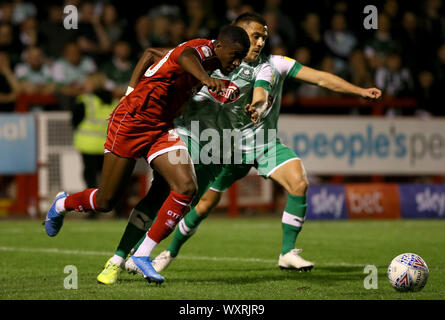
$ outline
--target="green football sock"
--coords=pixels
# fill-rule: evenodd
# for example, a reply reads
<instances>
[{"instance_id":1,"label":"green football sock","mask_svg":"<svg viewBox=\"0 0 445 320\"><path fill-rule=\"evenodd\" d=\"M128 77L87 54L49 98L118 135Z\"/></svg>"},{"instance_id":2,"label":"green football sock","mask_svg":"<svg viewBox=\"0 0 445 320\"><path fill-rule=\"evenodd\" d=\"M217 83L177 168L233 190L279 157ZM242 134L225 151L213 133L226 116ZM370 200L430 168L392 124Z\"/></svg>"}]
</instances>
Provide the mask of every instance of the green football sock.
<instances>
[{"instance_id":1,"label":"green football sock","mask_svg":"<svg viewBox=\"0 0 445 320\"><path fill-rule=\"evenodd\" d=\"M117 249L115 252L115 254L125 259L128 255L136 242L143 237L147 231L142 230L137 227L131 223L128 223L125 230Z\"/></svg>"},{"instance_id":2,"label":"green football sock","mask_svg":"<svg viewBox=\"0 0 445 320\"><path fill-rule=\"evenodd\" d=\"M193 235L200 224L207 216L199 216L194 207L184 218L180 223L181 225L178 224L178 227L174 235L173 239L167 249L170 253L172 257L176 257L178 254L180 249L185 242Z\"/></svg>"},{"instance_id":3,"label":"green football sock","mask_svg":"<svg viewBox=\"0 0 445 320\"><path fill-rule=\"evenodd\" d=\"M283 255L295 248L295 244L296 240L304 222L304 218L306 214L307 203L306 200L306 196L296 196L289 194L288 198L283 215L282 224L282 253Z\"/></svg>"},{"instance_id":4,"label":"green football sock","mask_svg":"<svg viewBox=\"0 0 445 320\"><path fill-rule=\"evenodd\" d=\"M152 205L150 206L145 205L145 202L142 201L138 203L132 212L127 225L124 233L121 239L115 254L125 259L134 247L138 248L140 244L145 239L145 235L150 227L155 222L157 212L162 204L162 198L158 199L156 202L152 196Z\"/></svg>"}]
</instances>

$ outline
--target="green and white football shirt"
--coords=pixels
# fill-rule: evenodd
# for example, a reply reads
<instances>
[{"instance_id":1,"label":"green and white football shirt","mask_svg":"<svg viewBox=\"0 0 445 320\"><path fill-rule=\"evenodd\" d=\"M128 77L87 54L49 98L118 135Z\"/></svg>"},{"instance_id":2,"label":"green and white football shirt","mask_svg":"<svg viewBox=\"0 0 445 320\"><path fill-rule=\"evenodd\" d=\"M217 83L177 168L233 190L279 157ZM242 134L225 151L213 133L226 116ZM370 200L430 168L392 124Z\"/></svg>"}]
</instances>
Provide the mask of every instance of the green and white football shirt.
<instances>
[{"instance_id":1,"label":"green and white football shirt","mask_svg":"<svg viewBox=\"0 0 445 320\"><path fill-rule=\"evenodd\" d=\"M211 157L205 155L204 160L221 161L218 163L237 163L234 154L241 153L242 161L253 161L257 154L262 154L267 146L275 144L277 140L276 132L281 103L281 97L284 80L288 77L294 77L302 67L297 61L286 57L273 55L266 58L261 58L255 63L243 63L229 75L225 76L218 70L213 73L212 77L218 78L225 82L226 87L223 93L218 95L204 87L192 99L188 104L187 109L183 115L174 122L179 133L184 137L198 141L202 152L211 154ZM268 108L261 118L257 126L254 125L244 111L244 106L252 102L253 89L258 86L265 88L269 93L269 104ZM204 159L197 158L199 151L191 150L194 163L200 162Z\"/></svg>"}]
</instances>

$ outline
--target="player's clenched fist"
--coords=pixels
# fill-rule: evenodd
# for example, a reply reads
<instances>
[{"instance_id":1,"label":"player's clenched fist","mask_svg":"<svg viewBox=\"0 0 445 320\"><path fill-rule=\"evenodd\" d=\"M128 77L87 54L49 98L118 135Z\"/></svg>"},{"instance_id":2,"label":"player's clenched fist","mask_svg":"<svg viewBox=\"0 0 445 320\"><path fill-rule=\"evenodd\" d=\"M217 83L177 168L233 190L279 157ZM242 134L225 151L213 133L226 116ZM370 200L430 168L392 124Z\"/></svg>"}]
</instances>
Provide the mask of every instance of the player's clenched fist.
<instances>
[{"instance_id":1,"label":"player's clenched fist","mask_svg":"<svg viewBox=\"0 0 445 320\"><path fill-rule=\"evenodd\" d=\"M366 99L376 100L380 98L382 94L381 90L380 90L376 88L370 88L366 89L363 89L361 96Z\"/></svg>"},{"instance_id":2,"label":"player's clenched fist","mask_svg":"<svg viewBox=\"0 0 445 320\"><path fill-rule=\"evenodd\" d=\"M204 85L208 87L209 91L212 91L218 93L223 92L223 91L225 87L223 82L219 79L208 77L208 78L203 80L202 83Z\"/></svg>"}]
</instances>

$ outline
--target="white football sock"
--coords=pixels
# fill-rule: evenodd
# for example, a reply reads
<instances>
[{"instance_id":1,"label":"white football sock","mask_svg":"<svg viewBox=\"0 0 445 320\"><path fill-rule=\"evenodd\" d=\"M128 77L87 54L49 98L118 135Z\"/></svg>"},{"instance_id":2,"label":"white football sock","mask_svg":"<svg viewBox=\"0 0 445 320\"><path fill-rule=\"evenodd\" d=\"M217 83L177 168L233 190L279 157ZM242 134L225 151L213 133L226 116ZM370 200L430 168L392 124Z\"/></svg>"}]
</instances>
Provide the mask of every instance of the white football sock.
<instances>
[{"instance_id":1,"label":"white football sock","mask_svg":"<svg viewBox=\"0 0 445 320\"><path fill-rule=\"evenodd\" d=\"M149 257L152 251L156 246L158 243L154 241L150 238L147 235L144 240L134 254L135 257L141 257L141 256L145 257Z\"/></svg>"},{"instance_id":2,"label":"white football sock","mask_svg":"<svg viewBox=\"0 0 445 320\"><path fill-rule=\"evenodd\" d=\"M66 211L65 207L65 203L66 197L62 197L64 198L59 199L56 201L55 210L59 213L64 213Z\"/></svg>"},{"instance_id":3,"label":"white football sock","mask_svg":"<svg viewBox=\"0 0 445 320\"><path fill-rule=\"evenodd\" d=\"M124 258L121 257L115 254L110 260L110 262L116 264L120 266L123 266L125 261Z\"/></svg>"}]
</instances>

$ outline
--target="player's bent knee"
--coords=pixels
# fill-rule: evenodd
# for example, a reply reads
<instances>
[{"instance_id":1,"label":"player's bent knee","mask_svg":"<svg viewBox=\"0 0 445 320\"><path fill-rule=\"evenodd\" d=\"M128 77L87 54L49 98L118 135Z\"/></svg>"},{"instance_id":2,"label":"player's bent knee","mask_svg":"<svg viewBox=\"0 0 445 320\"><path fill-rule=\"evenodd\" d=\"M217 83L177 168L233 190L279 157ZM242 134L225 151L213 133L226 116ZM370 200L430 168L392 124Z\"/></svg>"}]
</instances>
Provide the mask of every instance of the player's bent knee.
<instances>
[{"instance_id":1,"label":"player's bent knee","mask_svg":"<svg viewBox=\"0 0 445 320\"><path fill-rule=\"evenodd\" d=\"M171 189L178 193L183 195L194 196L196 195L198 188L196 183L192 180L188 181L186 181L182 183L171 187Z\"/></svg>"},{"instance_id":2,"label":"player's bent knee","mask_svg":"<svg viewBox=\"0 0 445 320\"><path fill-rule=\"evenodd\" d=\"M289 193L295 195L305 195L307 191L308 187L308 182L306 178L300 177L302 178L296 178L290 181L288 186L287 188Z\"/></svg>"}]
</instances>

